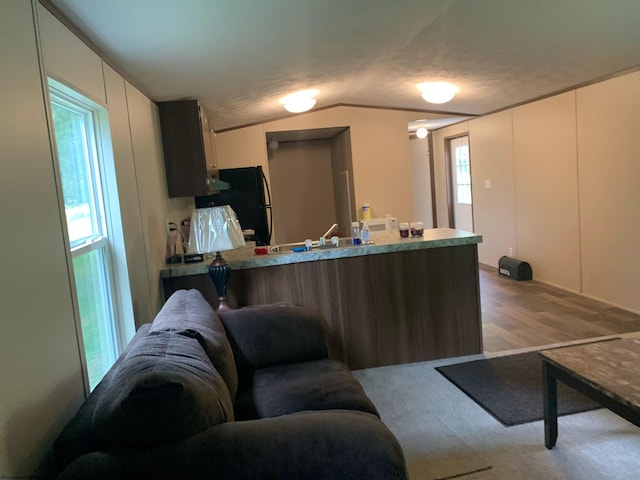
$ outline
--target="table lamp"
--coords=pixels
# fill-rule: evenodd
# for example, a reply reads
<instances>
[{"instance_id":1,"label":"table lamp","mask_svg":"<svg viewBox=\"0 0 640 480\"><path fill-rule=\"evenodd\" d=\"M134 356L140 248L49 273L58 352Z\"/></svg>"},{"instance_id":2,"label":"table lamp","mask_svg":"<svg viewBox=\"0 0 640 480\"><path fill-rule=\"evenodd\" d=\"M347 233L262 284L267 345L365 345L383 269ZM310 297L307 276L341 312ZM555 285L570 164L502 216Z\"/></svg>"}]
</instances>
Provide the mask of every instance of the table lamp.
<instances>
[{"instance_id":1,"label":"table lamp","mask_svg":"<svg viewBox=\"0 0 640 480\"><path fill-rule=\"evenodd\" d=\"M217 291L219 302L216 312L222 312L230 310L227 301L227 285L230 274L230 267L220 252L245 246L242 230L236 215L232 208L228 205L194 209L191 219L189 242L187 253L194 254L216 253L215 257L209 266L208 273Z\"/></svg>"}]
</instances>

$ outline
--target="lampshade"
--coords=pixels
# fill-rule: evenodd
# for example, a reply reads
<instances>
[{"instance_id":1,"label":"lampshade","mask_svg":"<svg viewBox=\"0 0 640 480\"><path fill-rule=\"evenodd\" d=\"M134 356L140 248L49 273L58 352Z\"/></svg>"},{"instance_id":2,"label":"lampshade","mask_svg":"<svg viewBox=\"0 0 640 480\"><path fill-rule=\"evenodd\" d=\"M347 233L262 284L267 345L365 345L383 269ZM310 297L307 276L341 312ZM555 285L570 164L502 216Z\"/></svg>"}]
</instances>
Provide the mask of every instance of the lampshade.
<instances>
[{"instance_id":1,"label":"lampshade","mask_svg":"<svg viewBox=\"0 0 640 480\"><path fill-rule=\"evenodd\" d=\"M234 249L245 246L244 238L240 224L234 211L229 205L211 207L194 209L191 219L189 242L187 253L192 254L199 254L217 252Z\"/></svg>"}]
</instances>

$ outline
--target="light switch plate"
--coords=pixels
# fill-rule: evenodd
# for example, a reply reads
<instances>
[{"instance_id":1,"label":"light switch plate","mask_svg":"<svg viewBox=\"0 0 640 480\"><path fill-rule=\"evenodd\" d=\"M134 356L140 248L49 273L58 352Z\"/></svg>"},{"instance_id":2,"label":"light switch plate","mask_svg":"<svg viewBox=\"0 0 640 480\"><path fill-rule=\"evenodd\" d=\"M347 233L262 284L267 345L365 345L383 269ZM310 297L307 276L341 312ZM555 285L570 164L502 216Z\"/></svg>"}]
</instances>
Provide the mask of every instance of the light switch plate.
<instances>
[{"instance_id":1,"label":"light switch plate","mask_svg":"<svg viewBox=\"0 0 640 480\"><path fill-rule=\"evenodd\" d=\"M491 189L492 187L492 183L490 179L485 179L484 182L484 188L487 189Z\"/></svg>"}]
</instances>

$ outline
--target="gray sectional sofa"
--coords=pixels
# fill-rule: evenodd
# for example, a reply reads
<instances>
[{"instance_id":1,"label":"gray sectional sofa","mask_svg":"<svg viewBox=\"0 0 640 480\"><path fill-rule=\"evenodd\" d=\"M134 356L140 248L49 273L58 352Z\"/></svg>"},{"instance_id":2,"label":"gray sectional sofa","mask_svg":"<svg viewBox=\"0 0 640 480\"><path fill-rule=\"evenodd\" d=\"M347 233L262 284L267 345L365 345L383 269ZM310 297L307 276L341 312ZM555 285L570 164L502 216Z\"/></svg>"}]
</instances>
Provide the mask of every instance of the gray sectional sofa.
<instances>
[{"instance_id":1,"label":"gray sectional sofa","mask_svg":"<svg viewBox=\"0 0 640 480\"><path fill-rule=\"evenodd\" d=\"M297 479L407 479L403 453L395 437L380 420L376 409L346 366L328 357L325 321L313 312L294 306L270 306L248 307L217 315L198 290L181 290L172 295L152 323L141 327L119 359L73 417L55 442L54 451L60 471L58 479Z\"/></svg>"}]
</instances>

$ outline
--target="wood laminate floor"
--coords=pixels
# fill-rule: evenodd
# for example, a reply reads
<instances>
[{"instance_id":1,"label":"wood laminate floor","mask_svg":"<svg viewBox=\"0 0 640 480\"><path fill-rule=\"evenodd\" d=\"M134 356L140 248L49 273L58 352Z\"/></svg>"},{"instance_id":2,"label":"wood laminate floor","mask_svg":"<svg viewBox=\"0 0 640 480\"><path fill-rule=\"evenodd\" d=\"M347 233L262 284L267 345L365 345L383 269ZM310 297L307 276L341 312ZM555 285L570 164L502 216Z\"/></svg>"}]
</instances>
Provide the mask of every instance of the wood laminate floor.
<instances>
[{"instance_id":1,"label":"wood laminate floor","mask_svg":"<svg viewBox=\"0 0 640 480\"><path fill-rule=\"evenodd\" d=\"M480 283L484 344L484 350L488 353L553 344L628 333L640 331L640 315L636 314L547 285L534 281L516 281L498 274L496 268L480 264Z\"/></svg>"}]
</instances>

